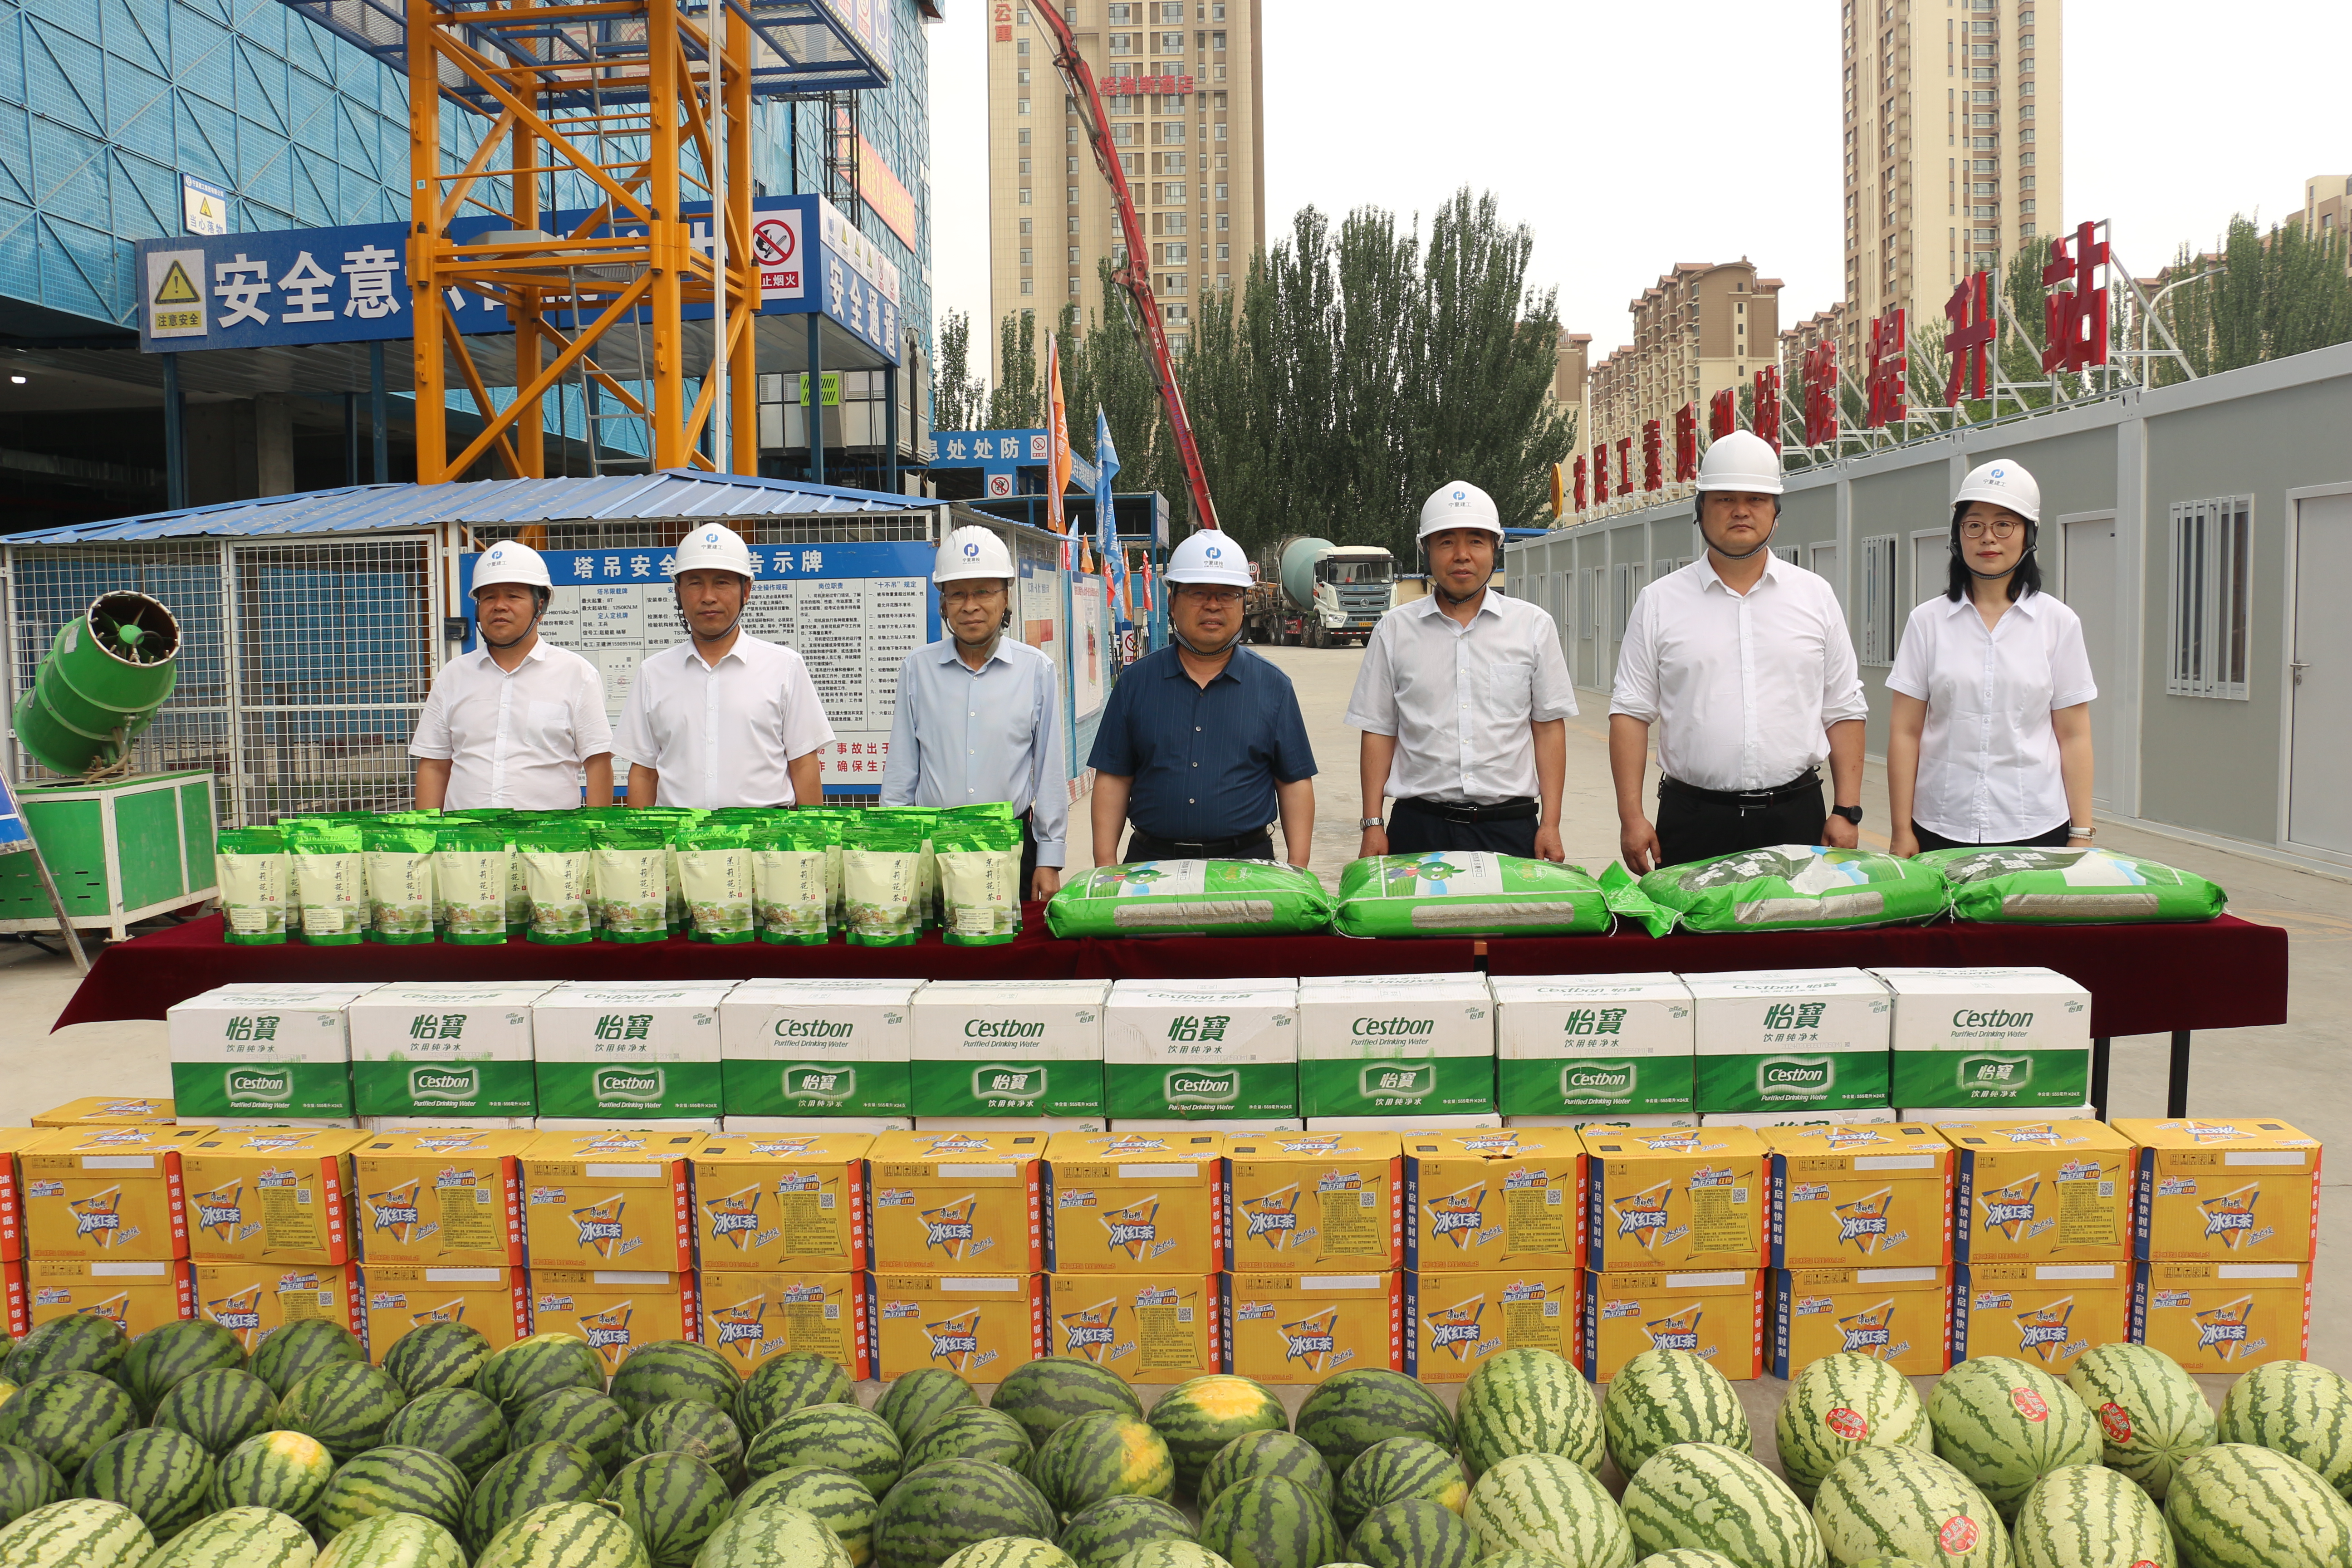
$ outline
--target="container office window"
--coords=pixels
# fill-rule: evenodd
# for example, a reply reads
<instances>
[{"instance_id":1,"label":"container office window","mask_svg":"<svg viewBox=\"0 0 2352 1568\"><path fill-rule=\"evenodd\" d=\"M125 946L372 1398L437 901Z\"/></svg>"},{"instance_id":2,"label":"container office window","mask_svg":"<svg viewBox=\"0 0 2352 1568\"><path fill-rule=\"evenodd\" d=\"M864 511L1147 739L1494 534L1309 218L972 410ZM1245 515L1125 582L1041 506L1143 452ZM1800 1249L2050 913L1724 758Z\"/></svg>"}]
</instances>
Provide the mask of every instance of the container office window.
<instances>
[{"instance_id":1,"label":"container office window","mask_svg":"<svg viewBox=\"0 0 2352 1568\"><path fill-rule=\"evenodd\" d=\"M2171 582L2167 692L2173 695L2246 700L2251 605L2251 553L2252 497L2242 496L2177 503L2170 511Z\"/></svg>"},{"instance_id":2,"label":"container office window","mask_svg":"<svg viewBox=\"0 0 2352 1568\"><path fill-rule=\"evenodd\" d=\"M1866 665L1892 665L1897 631L1896 605L1896 539L1893 536L1877 536L1861 540L1862 641L1860 662Z\"/></svg>"}]
</instances>

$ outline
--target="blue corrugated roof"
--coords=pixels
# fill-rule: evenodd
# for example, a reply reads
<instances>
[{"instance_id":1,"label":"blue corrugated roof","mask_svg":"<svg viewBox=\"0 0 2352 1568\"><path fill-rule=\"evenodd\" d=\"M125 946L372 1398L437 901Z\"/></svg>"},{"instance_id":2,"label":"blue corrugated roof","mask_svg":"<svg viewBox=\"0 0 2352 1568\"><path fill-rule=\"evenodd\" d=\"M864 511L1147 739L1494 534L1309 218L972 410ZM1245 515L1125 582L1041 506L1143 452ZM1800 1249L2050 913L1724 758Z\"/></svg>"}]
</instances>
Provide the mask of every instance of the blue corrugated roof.
<instances>
[{"instance_id":1,"label":"blue corrugated roof","mask_svg":"<svg viewBox=\"0 0 2352 1568\"><path fill-rule=\"evenodd\" d=\"M0 536L5 544L137 541L207 536L240 536L361 531L453 523L486 526L576 521L890 512L934 504L916 497L799 482L673 469L645 475L349 487L174 510Z\"/></svg>"}]
</instances>

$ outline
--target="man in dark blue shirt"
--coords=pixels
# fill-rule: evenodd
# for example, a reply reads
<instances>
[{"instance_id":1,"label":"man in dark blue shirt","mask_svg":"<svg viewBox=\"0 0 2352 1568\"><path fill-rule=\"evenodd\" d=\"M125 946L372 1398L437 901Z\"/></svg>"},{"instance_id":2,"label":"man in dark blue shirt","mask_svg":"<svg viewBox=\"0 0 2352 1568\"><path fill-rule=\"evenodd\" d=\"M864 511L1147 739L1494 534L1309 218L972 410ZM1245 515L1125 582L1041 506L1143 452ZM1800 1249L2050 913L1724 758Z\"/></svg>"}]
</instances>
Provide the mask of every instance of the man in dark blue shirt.
<instances>
[{"instance_id":1,"label":"man in dark blue shirt","mask_svg":"<svg viewBox=\"0 0 2352 1568\"><path fill-rule=\"evenodd\" d=\"M1273 859L1269 821L1279 816L1290 863L1307 865L1311 847L1316 767L1292 682L1282 671L1238 644L1250 574L1241 548L1223 531L1202 529L1177 545L1166 570L1173 644L1130 665L1110 694L1088 762L1097 773L1091 808L1096 864L1173 858ZM1131 821L1133 830L1120 854L1119 829Z\"/></svg>"}]
</instances>

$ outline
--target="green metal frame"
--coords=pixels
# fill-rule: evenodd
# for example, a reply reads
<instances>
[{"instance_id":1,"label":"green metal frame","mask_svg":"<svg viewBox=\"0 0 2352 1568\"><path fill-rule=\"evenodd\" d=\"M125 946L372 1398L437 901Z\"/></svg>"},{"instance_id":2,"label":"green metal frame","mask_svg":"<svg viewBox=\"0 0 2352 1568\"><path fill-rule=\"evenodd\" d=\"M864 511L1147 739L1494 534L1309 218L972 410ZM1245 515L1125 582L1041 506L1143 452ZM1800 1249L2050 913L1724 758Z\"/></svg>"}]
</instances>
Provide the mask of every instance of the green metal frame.
<instances>
[{"instance_id":1,"label":"green metal frame","mask_svg":"<svg viewBox=\"0 0 2352 1568\"><path fill-rule=\"evenodd\" d=\"M77 930L104 931L110 940L127 940L131 924L163 913L192 909L217 896L214 865L215 775L206 770L135 775L98 784L21 785L16 792L25 820L54 877L65 913ZM0 858L0 932L56 932L57 921L28 855Z\"/></svg>"}]
</instances>

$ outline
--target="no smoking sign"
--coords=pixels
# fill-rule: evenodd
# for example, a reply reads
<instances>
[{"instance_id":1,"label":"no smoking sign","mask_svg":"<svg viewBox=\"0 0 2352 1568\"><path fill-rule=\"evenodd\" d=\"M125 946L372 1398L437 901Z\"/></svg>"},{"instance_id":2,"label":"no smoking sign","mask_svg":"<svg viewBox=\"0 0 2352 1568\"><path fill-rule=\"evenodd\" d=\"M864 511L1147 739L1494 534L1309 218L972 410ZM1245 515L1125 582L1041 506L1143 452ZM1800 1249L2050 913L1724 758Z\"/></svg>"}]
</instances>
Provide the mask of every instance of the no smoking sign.
<instances>
[{"instance_id":1,"label":"no smoking sign","mask_svg":"<svg viewBox=\"0 0 2352 1568\"><path fill-rule=\"evenodd\" d=\"M762 218L754 226L751 237L752 255L761 270L763 297L769 298L797 298L803 293L800 256L799 214L789 212Z\"/></svg>"}]
</instances>

